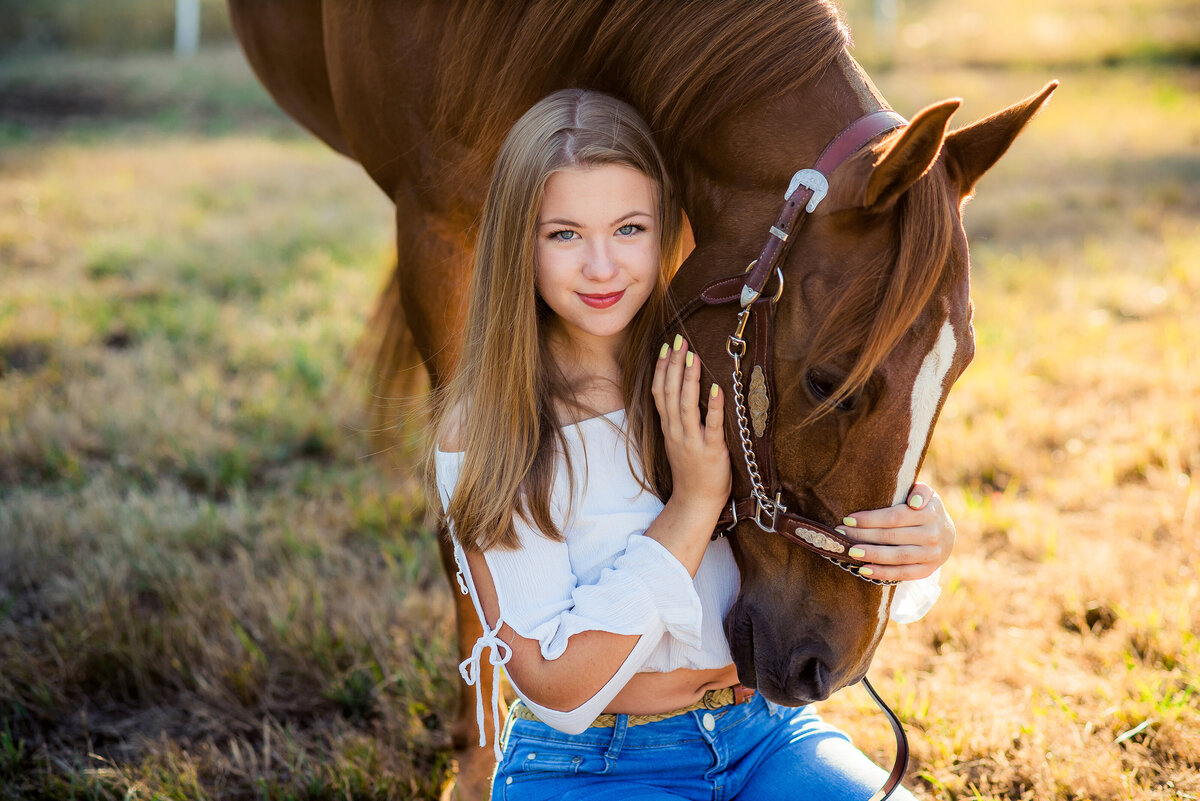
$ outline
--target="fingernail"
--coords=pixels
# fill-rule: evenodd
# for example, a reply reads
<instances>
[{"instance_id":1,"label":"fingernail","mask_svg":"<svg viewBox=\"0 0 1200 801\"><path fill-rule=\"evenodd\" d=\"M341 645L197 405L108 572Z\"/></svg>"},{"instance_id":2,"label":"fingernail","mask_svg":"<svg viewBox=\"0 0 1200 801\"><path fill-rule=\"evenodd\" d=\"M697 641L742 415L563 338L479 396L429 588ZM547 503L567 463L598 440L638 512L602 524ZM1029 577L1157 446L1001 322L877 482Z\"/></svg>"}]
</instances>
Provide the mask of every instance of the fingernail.
<instances>
[{"instance_id":1,"label":"fingernail","mask_svg":"<svg viewBox=\"0 0 1200 801\"><path fill-rule=\"evenodd\" d=\"M683 340L682 336L677 334L674 340L673 345L673 350L678 351L681 347Z\"/></svg>"},{"instance_id":2,"label":"fingernail","mask_svg":"<svg viewBox=\"0 0 1200 801\"><path fill-rule=\"evenodd\" d=\"M853 558L861 558L865 556L865 550L859 547L853 547L848 550L848 555Z\"/></svg>"},{"instance_id":3,"label":"fingernail","mask_svg":"<svg viewBox=\"0 0 1200 801\"><path fill-rule=\"evenodd\" d=\"M908 505L913 509L920 509L924 503L924 499L920 494L915 494L909 498Z\"/></svg>"},{"instance_id":4,"label":"fingernail","mask_svg":"<svg viewBox=\"0 0 1200 801\"><path fill-rule=\"evenodd\" d=\"M693 352L689 351L686 355L685 361L686 367L690 368L693 364L694 356Z\"/></svg>"},{"instance_id":5,"label":"fingernail","mask_svg":"<svg viewBox=\"0 0 1200 801\"><path fill-rule=\"evenodd\" d=\"M669 347L667 343L663 343L659 355L659 359L665 358L669 350Z\"/></svg>"},{"instance_id":6,"label":"fingernail","mask_svg":"<svg viewBox=\"0 0 1200 801\"><path fill-rule=\"evenodd\" d=\"M714 383L711 388L710 393L710 397L714 399L718 398L719 391L719 387Z\"/></svg>"},{"instance_id":7,"label":"fingernail","mask_svg":"<svg viewBox=\"0 0 1200 801\"><path fill-rule=\"evenodd\" d=\"M853 527L857 525L856 519L852 517L845 517L842 522L846 525Z\"/></svg>"},{"instance_id":8,"label":"fingernail","mask_svg":"<svg viewBox=\"0 0 1200 801\"><path fill-rule=\"evenodd\" d=\"M875 573L871 568L863 566L858 569L859 574L863 576L871 576Z\"/></svg>"}]
</instances>

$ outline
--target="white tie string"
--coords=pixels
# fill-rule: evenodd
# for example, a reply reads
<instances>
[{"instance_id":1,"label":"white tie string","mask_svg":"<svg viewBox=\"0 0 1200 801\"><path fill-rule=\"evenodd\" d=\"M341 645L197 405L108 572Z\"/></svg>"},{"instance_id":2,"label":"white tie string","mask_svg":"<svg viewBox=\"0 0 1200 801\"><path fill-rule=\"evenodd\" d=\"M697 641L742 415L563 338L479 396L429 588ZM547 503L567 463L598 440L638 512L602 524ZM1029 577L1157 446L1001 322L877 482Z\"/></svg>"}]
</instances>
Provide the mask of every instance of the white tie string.
<instances>
[{"instance_id":1,"label":"white tie string","mask_svg":"<svg viewBox=\"0 0 1200 801\"><path fill-rule=\"evenodd\" d=\"M483 635L476 641L470 656L458 665L460 674L467 685L475 687L477 706L477 723L480 733L479 746L486 746L486 737L484 725L484 706L480 681L482 656L484 648L490 648L489 662L493 667L493 680L491 704L494 729L494 752L498 762L502 757L500 742L499 700L500 670L510 659L512 655L511 647L497 636L502 624L499 620L495 629L489 631L485 628Z\"/></svg>"}]
</instances>

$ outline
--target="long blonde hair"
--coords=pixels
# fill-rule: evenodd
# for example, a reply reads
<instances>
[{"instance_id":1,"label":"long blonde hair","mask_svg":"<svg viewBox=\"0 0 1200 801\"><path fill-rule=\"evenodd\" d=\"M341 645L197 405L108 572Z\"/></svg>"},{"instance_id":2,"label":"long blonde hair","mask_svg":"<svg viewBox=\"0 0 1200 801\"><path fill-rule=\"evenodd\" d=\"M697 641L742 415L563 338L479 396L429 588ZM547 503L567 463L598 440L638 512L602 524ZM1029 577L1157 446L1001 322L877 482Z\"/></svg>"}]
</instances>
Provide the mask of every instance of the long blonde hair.
<instances>
[{"instance_id":1,"label":"long blonde hair","mask_svg":"<svg viewBox=\"0 0 1200 801\"><path fill-rule=\"evenodd\" d=\"M550 497L560 456L568 458L558 409L585 410L567 385L549 349L548 328L554 314L536 294L534 244L537 220L549 176L564 169L615 164L636 169L651 179L656 188L659 238L659 278L651 295L630 323L621 358L623 370L621 391L626 412L630 462L647 466L635 472L648 490L657 484L661 447L656 416L644 403L653 372L652 350L666 323L666 286L681 256L682 211L649 127L631 106L615 97L589 90L572 89L555 92L536 104L516 122L501 147L483 210L470 289L462 357L444 392L434 395L434 446L446 437L464 452L457 482L444 511L455 536L466 548L518 547L512 516L516 513L546 536L560 541L564 535L552 517ZM565 464L573 483L572 465Z\"/></svg>"}]
</instances>

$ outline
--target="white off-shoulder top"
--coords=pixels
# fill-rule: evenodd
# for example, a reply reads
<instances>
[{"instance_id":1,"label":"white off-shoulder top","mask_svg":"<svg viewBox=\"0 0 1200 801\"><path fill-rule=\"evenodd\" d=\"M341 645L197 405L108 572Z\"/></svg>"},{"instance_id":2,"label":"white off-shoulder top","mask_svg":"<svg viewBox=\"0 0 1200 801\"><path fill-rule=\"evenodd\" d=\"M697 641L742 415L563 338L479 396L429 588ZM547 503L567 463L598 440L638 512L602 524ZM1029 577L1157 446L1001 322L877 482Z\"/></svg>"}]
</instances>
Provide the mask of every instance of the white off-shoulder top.
<instances>
[{"instance_id":1,"label":"white off-shoulder top","mask_svg":"<svg viewBox=\"0 0 1200 801\"><path fill-rule=\"evenodd\" d=\"M524 638L536 640L545 659L562 656L572 634L592 630L639 636L639 640L620 668L596 695L572 711L548 709L530 700L515 683L509 683L534 714L546 724L572 735L584 731L635 673L720 668L733 662L722 625L739 589L738 571L728 542L721 538L710 543L694 579L666 548L643 534L664 506L660 500L642 489L628 463L623 409L607 415L586 419L563 430L576 479L573 493L564 470L559 470L551 498L551 513L565 535L565 542L552 541L515 515L514 526L521 546L515 550L493 549L483 553L498 595L500 618L493 627L488 627L462 547L454 542L460 589L471 596L485 632L459 669L466 683L475 686L482 747L484 702L478 680L485 649L496 678L510 656L509 646L495 635L505 623ZM924 615L940 595L936 573L926 579L897 585L890 619L907 623ZM457 481L462 453L436 452L437 483L444 509ZM491 706L498 733L498 681L494 680Z\"/></svg>"}]
</instances>

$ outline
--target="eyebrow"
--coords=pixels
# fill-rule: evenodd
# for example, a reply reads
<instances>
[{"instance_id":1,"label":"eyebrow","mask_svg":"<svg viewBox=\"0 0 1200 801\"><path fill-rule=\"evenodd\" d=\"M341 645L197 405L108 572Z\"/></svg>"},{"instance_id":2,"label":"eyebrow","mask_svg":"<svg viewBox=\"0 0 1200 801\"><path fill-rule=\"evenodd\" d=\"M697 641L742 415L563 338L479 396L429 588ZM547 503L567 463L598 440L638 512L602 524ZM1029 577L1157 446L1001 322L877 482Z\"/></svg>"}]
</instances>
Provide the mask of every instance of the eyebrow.
<instances>
[{"instance_id":1,"label":"eyebrow","mask_svg":"<svg viewBox=\"0 0 1200 801\"><path fill-rule=\"evenodd\" d=\"M582 227L581 223L564 218L555 218L541 220L537 223L539 227L552 224L557 225L562 225L570 227ZM630 211L610 223L610 227L615 226L630 219L641 216L654 218L651 213L643 211Z\"/></svg>"}]
</instances>

